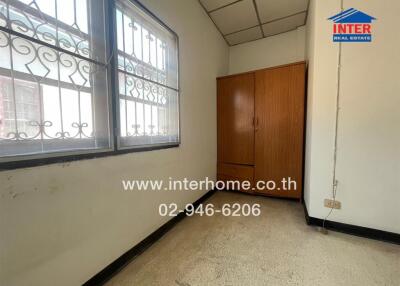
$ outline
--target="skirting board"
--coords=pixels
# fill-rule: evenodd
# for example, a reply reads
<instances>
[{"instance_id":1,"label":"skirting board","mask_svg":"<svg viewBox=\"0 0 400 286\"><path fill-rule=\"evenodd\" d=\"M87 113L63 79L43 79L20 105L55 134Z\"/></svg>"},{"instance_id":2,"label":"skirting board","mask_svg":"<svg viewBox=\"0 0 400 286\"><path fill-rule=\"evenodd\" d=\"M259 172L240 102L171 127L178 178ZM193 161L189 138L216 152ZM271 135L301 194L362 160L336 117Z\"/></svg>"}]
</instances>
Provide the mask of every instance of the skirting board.
<instances>
[{"instance_id":1,"label":"skirting board","mask_svg":"<svg viewBox=\"0 0 400 286\"><path fill-rule=\"evenodd\" d=\"M91 286L104 285L108 281L120 271L135 258L142 253L158 240L171 229L181 220L186 217L186 213L180 213L175 217L170 220L155 231L138 244L129 250L118 258L113 262L98 273L85 283L84 282L83 286ZM214 194L216 190L212 190L208 192L195 202L192 204L196 207L202 203Z\"/></svg>"},{"instance_id":2,"label":"skirting board","mask_svg":"<svg viewBox=\"0 0 400 286\"><path fill-rule=\"evenodd\" d=\"M325 228L334 231L366 238L392 243L400 245L400 234L385 231L364 227L342 223L326 220L325 223ZM305 217L306 221L308 225L322 227L323 223L323 219L316 218L308 216L308 212L305 204L303 202Z\"/></svg>"}]
</instances>

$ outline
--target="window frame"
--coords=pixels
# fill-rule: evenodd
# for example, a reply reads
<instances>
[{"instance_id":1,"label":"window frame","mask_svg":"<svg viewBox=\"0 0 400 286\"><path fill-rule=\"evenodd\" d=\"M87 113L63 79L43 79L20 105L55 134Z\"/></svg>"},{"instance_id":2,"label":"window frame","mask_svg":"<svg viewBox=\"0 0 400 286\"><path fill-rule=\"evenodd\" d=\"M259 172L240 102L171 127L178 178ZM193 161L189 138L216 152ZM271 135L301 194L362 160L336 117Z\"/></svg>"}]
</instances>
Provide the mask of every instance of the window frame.
<instances>
[{"instance_id":1,"label":"window frame","mask_svg":"<svg viewBox=\"0 0 400 286\"><path fill-rule=\"evenodd\" d=\"M107 72L108 99L110 144L110 148L94 149L83 149L67 151L52 152L27 155L18 155L6 157L0 157L0 171L31 167L59 163L113 156L130 153L142 152L181 147L181 99L180 76L180 65L179 38L178 34L174 31L157 16L137 0L124 0L132 3L168 31L176 37L177 45L177 86L176 90L178 98L178 142L172 142L122 147L120 147L119 124L119 114L118 110L119 98L118 73L118 58L116 12L116 2L113 0L104 0L104 7L105 11L104 15L105 35L107 56L110 60L110 67ZM21 37L31 40L30 37L20 34ZM0 30L7 32L2 26Z\"/></svg>"},{"instance_id":2,"label":"window frame","mask_svg":"<svg viewBox=\"0 0 400 286\"><path fill-rule=\"evenodd\" d=\"M178 100L178 141L174 142L139 145L121 146L121 136L119 136L120 130L120 113L118 108L120 99L119 88L118 54L118 49L117 30L116 15L117 1L110 0L112 7L108 10L113 14L109 16L112 22L110 26L113 30L110 34L112 35L112 46L114 54L113 59L113 65L111 69L114 74L112 78L113 80L112 86L114 95L114 102L113 102L115 110L113 113L115 115L114 137L115 138L114 143L116 150L132 152L148 151L180 146L181 142L181 112L180 97L181 93L180 84L179 37L174 31L141 3L136 0L121 0L124 1L130 2L135 6L142 10L143 12L168 31L176 38L177 68L177 87L174 88L146 79L145 80L154 84L162 86L168 89L174 90L177 94ZM140 78L140 75L135 77Z\"/></svg>"}]
</instances>

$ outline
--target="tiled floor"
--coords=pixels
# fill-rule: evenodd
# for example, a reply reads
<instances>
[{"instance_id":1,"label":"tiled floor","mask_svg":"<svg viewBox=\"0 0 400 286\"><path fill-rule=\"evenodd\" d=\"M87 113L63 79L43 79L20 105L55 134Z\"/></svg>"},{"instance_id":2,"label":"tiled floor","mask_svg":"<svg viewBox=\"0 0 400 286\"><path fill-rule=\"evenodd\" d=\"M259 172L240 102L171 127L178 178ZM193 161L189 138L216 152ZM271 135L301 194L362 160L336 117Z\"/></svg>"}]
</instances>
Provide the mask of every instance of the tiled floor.
<instances>
[{"instance_id":1,"label":"tiled floor","mask_svg":"<svg viewBox=\"0 0 400 286\"><path fill-rule=\"evenodd\" d=\"M221 215L210 217L196 216L184 219L149 249L131 263L108 283L109 286L168 285L188 286L203 285L327 285L364 285L391 285L396 286L400 285L400 246L333 232L325 235L306 225L302 206L295 202L223 192L218 192L206 202L213 203L217 208L226 203L260 203L262 212L260 217L225 217Z\"/></svg>"}]
</instances>

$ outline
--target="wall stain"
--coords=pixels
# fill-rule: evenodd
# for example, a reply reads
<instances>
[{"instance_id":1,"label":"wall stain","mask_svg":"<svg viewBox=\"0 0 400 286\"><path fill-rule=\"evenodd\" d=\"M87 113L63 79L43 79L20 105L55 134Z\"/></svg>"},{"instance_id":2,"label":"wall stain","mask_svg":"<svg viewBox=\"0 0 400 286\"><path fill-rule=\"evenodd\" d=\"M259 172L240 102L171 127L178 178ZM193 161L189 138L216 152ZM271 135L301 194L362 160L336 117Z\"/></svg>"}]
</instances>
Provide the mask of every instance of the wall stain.
<instances>
[{"instance_id":1,"label":"wall stain","mask_svg":"<svg viewBox=\"0 0 400 286\"><path fill-rule=\"evenodd\" d=\"M10 195L12 199L14 199L20 195L20 194L13 191L9 191L9 195Z\"/></svg>"},{"instance_id":2,"label":"wall stain","mask_svg":"<svg viewBox=\"0 0 400 286\"><path fill-rule=\"evenodd\" d=\"M68 167L69 167L71 163L69 162L65 162L67 163L62 163L61 167L63 168Z\"/></svg>"},{"instance_id":3,"label":"wall stain","mask_svg":"<svg viewBox=\"0 0 400 286\"><path fill-rule=\"evenodd\" d=\"M57 190L59 190L57 186L53 185L49 187L49 192L50 194L54 194L55 193L59 191Z\"/></svg>"},{"instance_id":4,"label":"wall stain","mask_svg":"<svg viewBox=\"0 0 400 286\"><path fill-rule=\"evenodd\" d=\"M175 283L180 286L192 286L188 283L180 282L179 280L175 280Z\"/></svg>"}]
</instances>

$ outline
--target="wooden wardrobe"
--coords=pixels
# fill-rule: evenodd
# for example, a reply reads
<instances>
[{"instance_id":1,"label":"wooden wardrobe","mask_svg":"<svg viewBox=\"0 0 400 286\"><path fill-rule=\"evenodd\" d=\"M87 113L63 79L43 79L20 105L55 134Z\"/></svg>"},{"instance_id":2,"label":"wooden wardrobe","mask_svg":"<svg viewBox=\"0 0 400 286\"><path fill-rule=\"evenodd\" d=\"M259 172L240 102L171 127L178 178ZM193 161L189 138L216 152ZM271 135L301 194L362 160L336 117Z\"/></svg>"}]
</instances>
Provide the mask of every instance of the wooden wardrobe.
<instances>
[{"instance_id":1,"label":"wooden wardrobe","mask_svg":"<svg viewBox=\"0 0 400 286\"><path fill-rule=\"evenodd\" d=\"M252 184L252 190L246 192L275 196L300 199L302 195L303 177L303 159L305 108L305 83L306 65L304 61L287 65L218 78L217 85L218 167L217 165L218 180L249 180ZM257 181L272 181L277 182L277 188L273 191L253 189ZM281 181L284 177L296 182L297 188L289 190L281 190Z\"/></svg>"}]
</instances>

